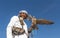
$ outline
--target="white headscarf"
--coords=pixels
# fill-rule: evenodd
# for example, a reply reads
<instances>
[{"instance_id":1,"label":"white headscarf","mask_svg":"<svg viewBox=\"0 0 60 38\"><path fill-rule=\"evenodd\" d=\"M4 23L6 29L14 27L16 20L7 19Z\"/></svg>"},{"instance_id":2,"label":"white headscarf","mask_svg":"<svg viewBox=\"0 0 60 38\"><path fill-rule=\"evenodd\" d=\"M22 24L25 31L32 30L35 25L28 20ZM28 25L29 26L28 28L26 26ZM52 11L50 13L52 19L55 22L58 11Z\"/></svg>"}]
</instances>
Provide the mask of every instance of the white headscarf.
<instances>
[{"instance_id":1,"label":"white headscarf","mask_svg":"<svg viewBox=\"0 0 60 38\"><path fill-rule=\"evenodd\" d=\"M25 10L22 10L18 12L21 13L22 13L22 12L27 14L29 13Z\"/></svg>"}]
</instances>

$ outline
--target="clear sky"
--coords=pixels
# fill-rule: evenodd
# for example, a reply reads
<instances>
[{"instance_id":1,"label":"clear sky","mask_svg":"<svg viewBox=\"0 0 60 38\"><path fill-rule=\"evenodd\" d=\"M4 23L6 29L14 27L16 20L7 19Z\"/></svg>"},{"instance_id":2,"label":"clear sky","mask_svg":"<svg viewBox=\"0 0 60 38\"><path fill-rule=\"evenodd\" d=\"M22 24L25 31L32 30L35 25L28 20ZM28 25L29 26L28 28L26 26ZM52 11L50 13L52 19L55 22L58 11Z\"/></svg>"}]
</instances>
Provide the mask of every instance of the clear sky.
<instances>
[{"instance_id":1,"label":"clear sky","mask_svg":"<svg viewBox=\"0 0 60 38\"><path fill-rule=\"evenodd\" d=\"M54 23L55 24L48 26L50 25L38 25L39 29L40 30L34 31L33 32L33 38L60 38L60 0L0 0L0 38L6 38L6 28L9 22L11 17L15 15L18 15L18 12L23 9L28 11L29 13L30 14L36 17L36 18L40 18L48 20L52 20ZM27 25L29 26L30 25L27 21Z\"/></svg>"}]
</instances>

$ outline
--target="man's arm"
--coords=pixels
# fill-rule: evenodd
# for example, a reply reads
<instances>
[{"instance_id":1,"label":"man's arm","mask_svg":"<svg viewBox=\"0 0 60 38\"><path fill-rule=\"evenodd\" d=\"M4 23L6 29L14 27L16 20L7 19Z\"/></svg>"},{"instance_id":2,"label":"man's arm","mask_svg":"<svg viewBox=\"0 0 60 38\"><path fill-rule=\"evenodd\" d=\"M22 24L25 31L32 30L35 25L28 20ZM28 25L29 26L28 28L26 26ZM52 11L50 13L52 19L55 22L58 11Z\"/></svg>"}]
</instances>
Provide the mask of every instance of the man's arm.
<instances>
[{"instance_id":1,"label":"man's arm","mask_svg":"<svg viewBox=\"0 0 60 38\"><path fill-rule=\"evenodd\" d=\"M12 28L14 24L15 20L15 16L13 16L10 21L6 29L7 37L8 38L13 38L12 33Z\"/></svg>"},{"instance_id":2,"label":"man's arm","mask_svg":"<svg viewBox=\"0 0 60 38\"><path fill-rule=\"evenodd\" d=\"M28 33L30 33L34 30L38 30L38 27L34 24L32 22L32 24L28 30Z\"/></svg>"}]
</instances>

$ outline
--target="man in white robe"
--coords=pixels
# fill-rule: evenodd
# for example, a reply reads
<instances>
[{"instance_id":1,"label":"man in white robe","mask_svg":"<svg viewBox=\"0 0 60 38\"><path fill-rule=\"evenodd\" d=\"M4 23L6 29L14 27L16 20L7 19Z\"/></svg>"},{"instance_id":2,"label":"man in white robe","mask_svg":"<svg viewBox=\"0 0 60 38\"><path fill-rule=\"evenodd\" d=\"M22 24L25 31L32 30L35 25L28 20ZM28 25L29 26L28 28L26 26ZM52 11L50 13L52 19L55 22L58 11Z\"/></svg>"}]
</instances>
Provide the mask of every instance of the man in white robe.
<instances>
[{"instance_id":1,"label":"man in white robe","mask_svg":"<svg viewBox=\"0 0 60 38\"><path fill-rule=\"evenodd\" d=\"M22 25L20 23L19 18L20 15L21 18L22 16L23 20L27 18L27 11L25 10L21 10L19 13L19 15L19 16L18 16L13 16L10 21L8 25L6 30L7 38L28 38L28 31L26 23L23 21L24 25L23 26L24 31L25 29L25 33L21 35L14 35L16 36L12 35L12 28L13 26L17 27L22 28Z\"/></svg>"}]
</instances>

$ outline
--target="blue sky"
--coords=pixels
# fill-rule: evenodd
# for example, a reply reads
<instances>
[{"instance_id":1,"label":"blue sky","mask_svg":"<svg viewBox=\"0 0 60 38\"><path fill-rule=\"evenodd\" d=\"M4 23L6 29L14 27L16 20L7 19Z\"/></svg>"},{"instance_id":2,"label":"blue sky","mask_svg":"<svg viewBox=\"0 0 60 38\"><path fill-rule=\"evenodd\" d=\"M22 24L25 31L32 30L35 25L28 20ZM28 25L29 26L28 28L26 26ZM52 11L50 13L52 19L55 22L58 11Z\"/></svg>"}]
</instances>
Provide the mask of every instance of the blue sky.
<instances>
[{"instance_id":1,"label":"blue sky","mask_svg":"<svg viewBox=\"0 0 60 38\"><path fill-rule=\"evenodd\" d=\"M60 38L60 0L0 0L0 38L6 38L6 28L9 22L11 17L15 15L18 15L18 12L23 9L28 11L29 13L30 14L36 17L37 18L44 19L51 20L55 23L54 24L49 26L50 25L38 25L39 29L40 30L35 31L37 30L33 31L33 38ZM27 21L27 25L29 26L30 25Z\"/></svg>"}]
</instances>

